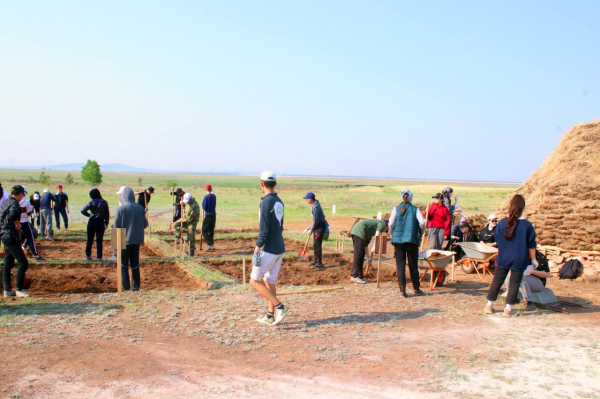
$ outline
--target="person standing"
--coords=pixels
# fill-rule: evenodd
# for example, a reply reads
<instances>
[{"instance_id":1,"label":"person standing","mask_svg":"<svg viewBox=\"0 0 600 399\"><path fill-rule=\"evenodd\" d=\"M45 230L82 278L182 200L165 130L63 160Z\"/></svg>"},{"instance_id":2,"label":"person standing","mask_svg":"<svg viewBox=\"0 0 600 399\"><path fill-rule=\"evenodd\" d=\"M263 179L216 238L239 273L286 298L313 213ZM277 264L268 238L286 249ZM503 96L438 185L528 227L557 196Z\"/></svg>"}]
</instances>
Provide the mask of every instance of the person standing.
<instances>
[{"instance_id":1,"label":"person standing","mask_svg":"<svg viewBox=\"0 0 600 399\"><path fill-rule=\"evenodd\" d=\"M10 198L10 196L8 192L2 188L2 184L0 182L0 205L1 207L3 203Z\"/></svg>"},{"instance_id":2,"label":"person standing","mask_svg":"<svg viewBox=\"0 0 600 399\"><path fill-rule=\"evenodd\" d=\"M103 239L105 231L108 227L110 217L109 206L107 202L102 197L100 192L96 187L88 193L91 200L82 210L81 213L85 216L89 218L87 226L87 240L85 252L88 261L92 259L91 254L94 238L96 239L96 250L97 260L102 261L103 245Z\"/></svg>"},{"instance_id":3,"label":"person standing","mask_svg":"<svg viewBox=\"0 0 600 399\"><path fill-rule=\"evenodd\" d=\"M151 196L154 192L154 188L151 186L146 189L141 191L136 192L135 195L138 195L137 203L143 207L146 211L147 212L149 201L150 203L151 197Z\"/></svg>"},{"instance_id":4,"label":"person standing","mask_svg":"<svg viewBox=\"0 0 600 399\"><path fill-rule=\"evenodd\" d=\"M443 204L448 210L450 216L451 224L453 223L455 210L459 208L458 203L458 196L455 197L454 202L453 204L452 202L453 190L451 187L446 187L442 192L443 200Z\"/></svg>"},{"instance_id":5,"label":"person standing","mask_svg":"<svg viewBox=\"0 0 600 399\"><path fill-rule=\"evenodd\" d=\"M391 236L391 241L394 246L399 289L403 297L409 297L406 293L406 275L405 270L408 257L410 275L415 295L422 295L423 293L420 289L420 279L418 267L418 253L422 235L425 227L425 220L419 208L412 204L413 194L410 190L403 190L401 193L402 201L398 206L393 208L390 216L389 229Z\"/></svg>"},{"instance_id":6,"label":"person standing","mask_svg":"<svg viewBox=\"0 0 600 399\"><path fill-rule=\"evenodd\" d=\"M202 208L204 212L204 219L202 225L202 235L204 239L207 244L207 250L214 250L214 233L216 222L216 197L210 184L205 184L205 195L202 202Z\"/></svg>"},{"instance_id":7,"label":"person standing","mask_svg":"<svg viewBox=\"0 0 600 399\"><path fill-rule=\"evenodd\" d=\"M52 212L53 204L56 200L54 195L47 189L44 189L42 195L40 199L40 208L41 218L40 235L46 238L51 241L53 240L52 221Z\"/></svg>"},{"instance_id":8,"label":"person standing","mask_svg":"<svg viewBox=\"0 0 600 399\"><path fill-rule=\"evenodd\" d=\"M536 233L532 223L525 219L520 219L525 208L525 198L521 195L516 193L510 201L508 217L501 219L495 230L495 236L499 252L496 263L496 269L493 280L488 292L486 305L483 312L491 315L494 311L493 306L509 272L510 276L506 301L506 305L503 316L508 317L513 316L512 306L516 303L518 292L523 276L531 261L533 269L537 269L539 265L536 259Z\"/></svg>"},{"instance_id":9,"label":"person standing","mask_svg":"<svg viewBox=\"0 0 600 399\"><path fill-rule=\"evenodd\" d=\"M252 260L253 265L250 280L250 285L268 300L268 310L264 317L257 319L257 322L272 326L278 325L289 313L289 308L283 305L276 296L276 283L285 251L285 247L283 239L284 205L274 189L277 184L275 172L265 171L260 175L260 187L265 195L261 200L259 211L259 232Z\"/></svg>"},{"instance_id":10,"label":"person standing","mask_svg":"<svg viewBox=\"0 0 600 399\"><path fill-rule=\"evenodd\" d=\"M182 188L178 188L175 192L174 199L174 204L173 223L180 219L181 217L181 202L185 193Z\"/></svg>"},{"instance_id":11,"label":"person standing","mask_svg":"<svg viewBox=\"0 0 600 399\"><path fill-rule=\"evenodd\" d=\"M191 257L195 257L195 233L200 215L200 209L198 203L190 193L185 193L181 202L185 205L183 217L176 222L174 224L177 239L181 238L182 234L182 229L186 229L187 239L189 243Z\"/></svg>"},{"instance_id":12,"label":"person standing","mask_svg":"<svg viewBox=\"0 0 600 399\"><path fill-rule=\"evenodd\" d=\"M126 228L126 249L121 250L122 285L125 290L139 291L141 282L139 257L140 246L144 241L144 231L148 224L143 207L135 203L135 197L133 191L130 187L121 187L117 193L120 195L120 204L117 209L113 226L116 228ZM129 269L131 267L131 282L130 284Z\"/></svg>"},{"instance_id":13,"label":"person standing","mask_svg":"<svg viewBox=\"0 0 600 399\"><path fill-rule=\"evenodd\" d=\"M34 209L29 200L26 198L27 194L27 188L23 185L24 191L23 199L19 203L20 208L21 212L20 222L21 228L21 237L23 248L28 248L35 257L35 259L40 261L44 259L39 255L35 242L35 236L32 228L30 222L30 218L33 213Z\"/></svg>"},{"instance_id":14,"label":"person standing","mask_svg":"<svg viewBox=\"0 0 600 399\"><path fill-rule=\"evenodd\" d=\"M2 274L4 293L4 297L30 297L24 287L25 274L29 265L27 258L21 245L21 241L19 232L21 227L20 223L21 215L20 201L24 198L24 188L19 185L14 185L11 190L10 197L2 202L0 209L0 238L5 250L5 256ZM16 281L16 291L12 289L11 269L15 267L15 261L18 262Z\"/></svg>"},{"instance_id":15,"label":"person standing","mask_svg":"<svg viewBox=\"0 0 600 399\"><path fill-rule=\"evenodd\" d=\"M351 274L351 281L357 284L365 284L368 282L364 275L363 267L365 255L368 251L368 246L371 240L374 236L377 237L387 230L387 225L384 221L377 219L365 219L356 223L352 228L350 232L352 238L354 250L354 256Z\"/></svg>"},{"instance_id":16,"label":"person standing","mask_svg":"<svg viewBox=\"0 0 600 399\"><path fill-rule=\"evenodd\" d=\"M59 232L60 230L60 217L61 215L64 223L64 230L67 231L68 229L68 213L70 212L68 202L68 197L67 193L63 192L63 185L56 185L57 192L55 195L54 212L56 223L56 227Z\"/></svg>"},{"instance_id":17,"label":"person standing","mask_svg":"<svg viewBox=\"0 0 600 399\"><path fill-rule=\"evenodd\" d=\"M313 234L314 244L314 262L310 265L317 268L323 268L324 266L322 262L322 245L323 239L327 226L325 216L319 201L316 198L314 193L310 192L303 197L310 206L311 204L311 211L313 219L313 224L303 232L306 233Z\"/></svg>"},{"instance_id":18,"label":"person standing","mask_svg":"<svg viewBox=\"0 0 600 399\"><path fill-rule=\"evenodd\" d=\"M441 193L437 193L433 198L435 200L429 207L427 211L428 215L427 217L429 221L428 225L429 229L429 245L430 249L442 250L444 239L449 239L450 231L451 221L448 209L443 204L443 196Z\"/></svg>"},{"instance_id":19,"label":"person standing","mask_svg":"<svg viewBox=\"0 0 600 399\"><path fill-rule=\"evenodd\" d=\"M39 230L40 224L40 195L38 191L35 191L33 195L31 196L30 196L29 200L32 206L33 206L34 212L31 218L31 224L34 228L38 228Z\"/></svg>"}]
</instances>

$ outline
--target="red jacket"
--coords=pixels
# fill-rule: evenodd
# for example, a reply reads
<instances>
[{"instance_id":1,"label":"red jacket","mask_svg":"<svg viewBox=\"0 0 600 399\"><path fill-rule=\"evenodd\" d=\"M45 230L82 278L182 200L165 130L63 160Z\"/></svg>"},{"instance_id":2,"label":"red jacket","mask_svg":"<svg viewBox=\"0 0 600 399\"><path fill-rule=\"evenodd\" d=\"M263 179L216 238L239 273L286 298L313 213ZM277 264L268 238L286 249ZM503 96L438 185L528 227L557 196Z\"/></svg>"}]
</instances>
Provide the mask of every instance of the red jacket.
<instances>
[{"instance_id":1,"label":"red jacket","mask_svg":"<svg viewBox=\"0 0 600 399\"><path fill-rule=\"evenodd\" d=\"M450 215L447 207L438 205L437 203L432 203L428 209L428 218L429 222L427 227L432 228L444 228L444 235L448 237L450 233L451 224Z\"/></svg>"}]
</instances>

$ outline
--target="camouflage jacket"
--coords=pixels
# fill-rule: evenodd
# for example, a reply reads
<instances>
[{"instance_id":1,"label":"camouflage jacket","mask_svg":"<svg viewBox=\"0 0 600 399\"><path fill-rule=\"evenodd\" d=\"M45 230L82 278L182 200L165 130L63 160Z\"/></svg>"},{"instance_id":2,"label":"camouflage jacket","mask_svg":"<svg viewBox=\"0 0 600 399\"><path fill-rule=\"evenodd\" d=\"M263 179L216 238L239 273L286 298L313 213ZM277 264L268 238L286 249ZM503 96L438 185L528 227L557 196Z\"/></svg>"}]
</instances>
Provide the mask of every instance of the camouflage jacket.
<instances>
[{"instance_id":1,"label":"camouflage jacket","mask_svg":"<svg viewBox=\"0 0 600 399\"><path fill-rule=\"evenodd\" d=\"M191 199L190 199L189 203L185 204L185 208L184 213L186 222L189 224L196 224L199 222L200 216L200 210L198 202L193 198Z\"/></svg>"}]
</instances>

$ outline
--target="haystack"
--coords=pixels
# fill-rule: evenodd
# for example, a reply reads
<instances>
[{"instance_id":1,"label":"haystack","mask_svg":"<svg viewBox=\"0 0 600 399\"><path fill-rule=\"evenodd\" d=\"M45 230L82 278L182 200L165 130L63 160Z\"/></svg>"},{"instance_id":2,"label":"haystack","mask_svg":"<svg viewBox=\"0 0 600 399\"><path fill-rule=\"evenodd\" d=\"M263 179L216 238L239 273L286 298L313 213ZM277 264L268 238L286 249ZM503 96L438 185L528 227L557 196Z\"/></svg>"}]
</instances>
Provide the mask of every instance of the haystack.
<instances>
[{"instance_id":1,"label":"haystack","mask_svg":"<svg viewBox=\"0 0 600 399\"><path fill-rule=\"evenodd\" d=\"M526 204L525 217L535 225L539 244L556 246L572 250L589 250L600 251L600 119L590 123L576 125L566 132L555 150L537 171L530 176L516 192L525 196ZM499 215L506 215L509 201L502 205Z\"/></svg>"}]
</instances>

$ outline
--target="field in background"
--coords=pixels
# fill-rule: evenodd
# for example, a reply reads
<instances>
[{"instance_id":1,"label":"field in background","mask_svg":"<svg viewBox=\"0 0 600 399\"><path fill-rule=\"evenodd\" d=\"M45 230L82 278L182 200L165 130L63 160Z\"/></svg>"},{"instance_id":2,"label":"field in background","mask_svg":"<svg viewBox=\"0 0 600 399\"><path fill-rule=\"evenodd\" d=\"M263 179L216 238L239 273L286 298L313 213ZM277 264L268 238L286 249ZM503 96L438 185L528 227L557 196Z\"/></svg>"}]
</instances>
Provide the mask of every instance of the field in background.
<instances>
[{"instance_id":1,"label":"field in background","mask_svg":"<svg viewBox=\"0 0 600 399\"><path fill-rule=\"evenodd\" d=\"M278 191L286 206L286 222L291 222L287 230L299 230L294 222L311 222L310 209L301 197L308 191L314 191L323 207L327 217L331 222L332 205L336 204L336 217L349 217L354 216L371 217L380 211L384 213L391 211L392 207L399 203L399 189L408 188L414 192L414 203L425 204L431 201L431 196L450 184L458 195L461 208L466 215L494 213L508 196L517 188L518 184L457 182L453 183L410 180L339 178L293 177L280 176ZM258 206L262 194L256 176L170 174L110 173L106 172L102 183L98 187L114 212L119 203L115 193L121 185L127 185L136 190L150 186L155 187L156 191L150 203L150 216L159 222L159 226L153 226L153 230L166 230L170 221L171 207L170 187L174 185L192 193L196 198L201 200L206 182L212 184L218 199L218 228L244 228L257 226ZM6 189L15 184L25 184L30 194L48 188L55 192L54 186L61 183L70 197L71 221L74 228L82 228L87 219L80 214L81 208L89 201L88 192L93 187L82 181L78 170L71 172L76 183L68 187L65 183L66 171L44 170L53 179L46 188L37 181L42 170L26 170L0 169L0 180ZM35 181L30 183L30 176Z\"/></svg>"}]
</instances>

